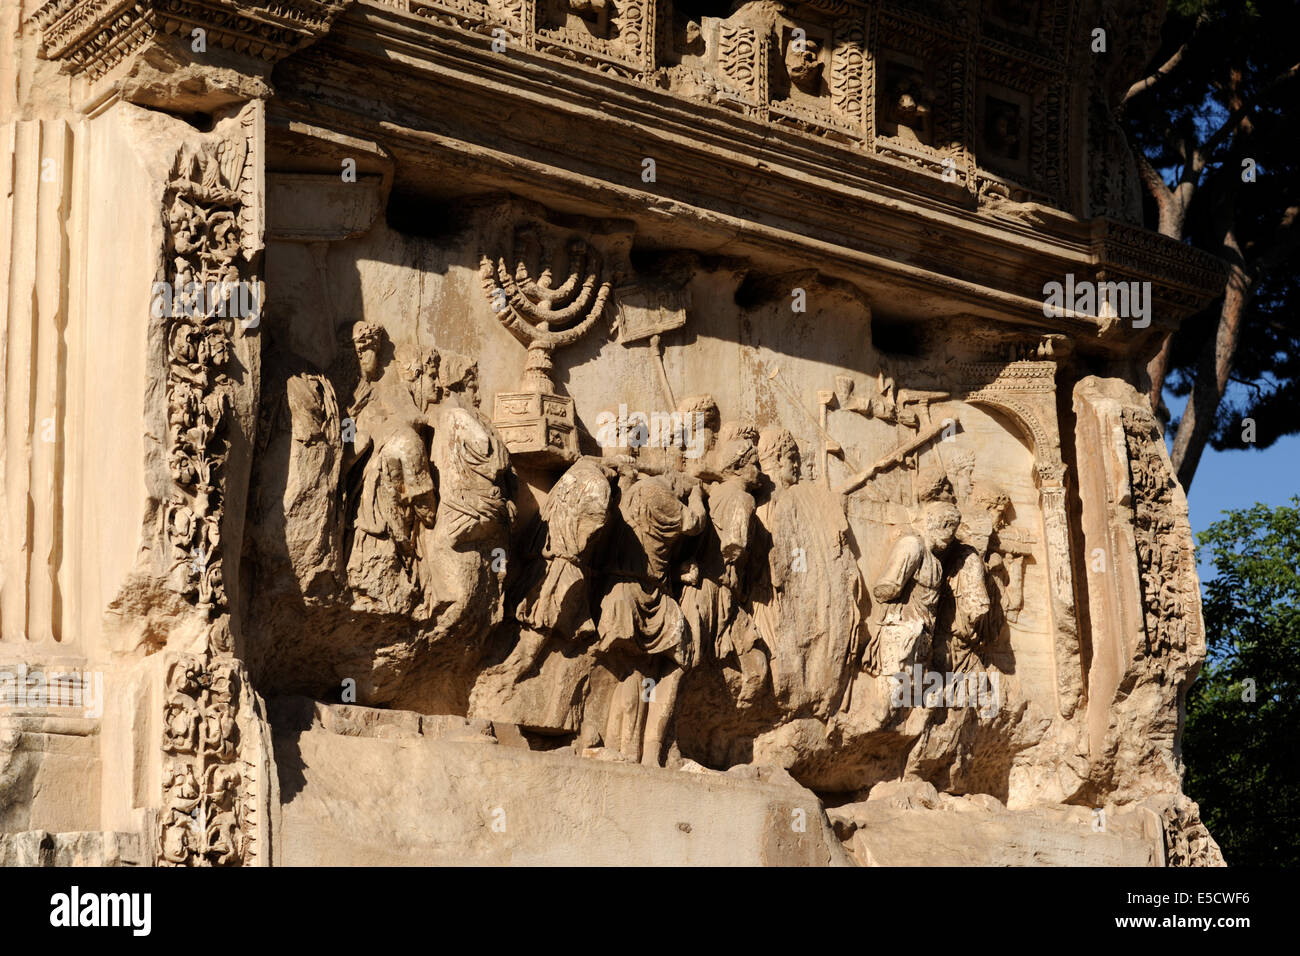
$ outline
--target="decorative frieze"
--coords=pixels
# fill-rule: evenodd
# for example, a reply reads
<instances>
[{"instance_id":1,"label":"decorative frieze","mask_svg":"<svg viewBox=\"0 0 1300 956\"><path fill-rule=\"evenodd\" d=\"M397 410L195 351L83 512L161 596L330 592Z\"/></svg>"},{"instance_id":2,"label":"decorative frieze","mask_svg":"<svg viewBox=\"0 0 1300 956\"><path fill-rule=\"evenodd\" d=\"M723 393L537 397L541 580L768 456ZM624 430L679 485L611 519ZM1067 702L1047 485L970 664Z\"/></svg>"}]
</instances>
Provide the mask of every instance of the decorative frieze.
<instances>
[{"instance_id":1,"label":"decorative frieze","mask_svg":"<svg viewBox=\"0 0 1300 956\"><path fill-rule=\"evenodd\" d=\"M85 73L92 79L108 71L147 42L173 34L186 49L193 49L193 31L202 30L203 47L219 47L267 60L277 60L320 37L350 0L277 0L267 3L250 3L237 0L53 0L38 8L31 19L41 28L41 52L44 57L63 61L68 72Z\"/></svg>"}]
</instances>

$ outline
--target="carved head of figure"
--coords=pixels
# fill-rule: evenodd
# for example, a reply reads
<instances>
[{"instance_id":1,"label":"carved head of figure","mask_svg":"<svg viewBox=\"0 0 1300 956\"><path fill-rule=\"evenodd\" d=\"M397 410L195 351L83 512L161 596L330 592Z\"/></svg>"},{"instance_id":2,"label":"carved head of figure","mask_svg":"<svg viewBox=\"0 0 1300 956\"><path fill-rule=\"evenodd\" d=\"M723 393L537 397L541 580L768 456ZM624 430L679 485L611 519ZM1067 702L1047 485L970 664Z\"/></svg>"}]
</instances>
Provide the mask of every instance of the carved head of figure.
<instances>
[{"instance_id":1,"label":"carved head of figure","mask_svg":"<svg viewBox=\"0 0 1300 956\"><path fill-rule=\"evenodd\" d=\"M962 519L961 513L956 506L944 501L931 501L926 503L923 510L924 536L929 547L936 555L944 552L953 542Z\"/></svg>"},{"instance_id":2,"label":"carved head of figure","mask_svg":"<svg viewBox=\"0 0 1300 956\"><path fill-rule=\"evenodd\" d=\"M792 435L788 430L777 428L769 428L762 431L758 447L758 453L762 470L771 481L776 489L785 489L797 483L800 473L800 455L797 443Z\"/></svg>"},{"instance_id":3,"label":"carved head of figure","mask_svg":"<svg viewBox=\"0 0 1300 956\"><path fill-rule=\"evenodd\" d=\"M680 444L687 457L698 463L712 450L720 424L720 413L716 402L711 395L704 394L689 397L682 400L678 407L682 430Z\"/></svg>"},{"instance_id":4,"label":"carved head of figure","mask_svg":"<svg viewBox=\"0 0 1300 956\"><path fill-rule=\"evenodd\" d=\"M547 557L558 557L575 560L585 556L607 523L612 494L609 480L599 466L589 460L580 460L568 469L555 484L541 510L541 516L547 523Z\"/></svg>"},{"instance_id":5,"label":"carved head of figure","mask_svg":"<svg viewBox=\"0 0 1300 956\"><path fill-rule=\"evenodd\" d=\"M959 537L987 557L992 537L996 531L1007 523L1005 514L1011 503L1010 498L999 486L986 482L975 483L970 496L971 510L964 515Z\"/></svg>"},{"instance_id":6,"label":"carved head of figure","mask_svg":"<svg viewBox=\"0 0 1300 956\"><path fill-rule=\"evenodd\" d=\"M797 41L792 39L787 46L785 56L785 64L788 76L795 87L806 93L815 94L819 91L823 65L820 59L820 42L808 38Z\"/></svg>"},{"instance_id":7,"label":"carved head of figure","mask_svg":"<svg viewBox=\"0 0 1300 956\"><path fill-rule=\"evenodd\" d=\"M445 393L455 396L461 396L463 402L478 408L480 401L478 369L477 363L462 355L448 352L443 355L442 362L441 380Z\"/></svg>"},{"instance_id":8,"label":"carved head of figure","mask_svg":"<svg viewBox=\"0 0 1300 956\"><path fill-rule=\"evenodd\" d=\"M759 431L750 424L730 420L720 428L713 454L713 470L722 478L739 477L745 486L752 488L757 484L759 476L757 443Z\"/></svg>"},{"instance_id":9,"label":"carved head of figure","mask_svg":"<svg viewBox=\"0 0 1300 956\"><path fill-rule=\"evenodd\" d=\"M422 412L441 401L443 396L439 377L441 357L436 350L429 348L416 348L403 350L399 346L401 375L411 393L414 403Z\"/></svg>"},{"instance_id":10,"label":"carved head of figure","mask_svg":"<svg viewBox=\"0 0 1300 956\"><path fill-rule=\"evenodd\" d=\"M992 522L993 529L996 530L1006 524L1006 513L1011 504L1010 496L998 485L987 482L978 482L974 487L972 494L972 501L976 507L990 515Z\"/></svg>"},{"instance_id":11,"label":"carved head of figure","mask_svg":"<svg viewBox=\"0 0 1300 956\"><path fill-rule=\"evenodd\" d=\"M382 351L386 336L382 327L374 323L359 321L351 326L351 338L362 376L367 381L376 381L382 376Z\"/></svg>"},{"instance_id":12,"label":"carved head of figure","mask_svg":"<svg viewBox=\"0 0 1300 956\"><path fill-rule=\"evenodd\" d=\"M918 469L915 479L915 487L918 502L924 503L934 501L952 504L956 501L951 482L946 471L942 467L926 466Z\"/></svg>"}]
</instances>

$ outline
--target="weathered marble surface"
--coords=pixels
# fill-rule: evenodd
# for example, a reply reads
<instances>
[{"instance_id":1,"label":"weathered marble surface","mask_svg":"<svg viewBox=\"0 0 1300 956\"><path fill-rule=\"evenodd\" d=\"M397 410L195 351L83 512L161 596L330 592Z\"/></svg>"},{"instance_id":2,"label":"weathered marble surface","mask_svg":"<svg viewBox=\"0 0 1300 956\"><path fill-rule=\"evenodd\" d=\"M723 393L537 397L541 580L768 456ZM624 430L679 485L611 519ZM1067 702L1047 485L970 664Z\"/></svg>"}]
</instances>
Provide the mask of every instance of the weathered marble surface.
<instances>
[{"instance_id":1,"label":"weathered marble surface","mask_svg":"<svg viewBox=\"0 0 1300 956\"><path fill-rule=\"evenodd\" d=\"M145 3L120 11L82 0L49 0L2 14L15 56L0 69L13 191L0 210L4 239L0 670L69 668L104 680L97 707L24 693L0 701L0 843L5 861L137 860L178 866L371 861L876 863L907 858L919 827L952 828L965 841L947 862L1193 864L1222 862L1180 782L1180 706L1205 654L1186 506L1144 397L1143 367L1163 335L1222 288L1217 263L1139 228L1131 161L1107 108L1157 37L1160 10L1124 1L739 3L724 17L693 17L666 0L598 4L438 0ZM1150 283L1149 316L1043 307L1044 285L1069 280ZM526 792L575 794L576 806L525 809L528 831L495 841L482 807ZM1129 26L1109 60L1082 60L1079 30L1100 16ZM358 789L357 767L402 797L382 807ZM294 701L287 723L268 717L267 700ZM807 803L806 831L777 820ZM1079 829L1104 809L1112 829Z\"/></svg>"}]
</instances>

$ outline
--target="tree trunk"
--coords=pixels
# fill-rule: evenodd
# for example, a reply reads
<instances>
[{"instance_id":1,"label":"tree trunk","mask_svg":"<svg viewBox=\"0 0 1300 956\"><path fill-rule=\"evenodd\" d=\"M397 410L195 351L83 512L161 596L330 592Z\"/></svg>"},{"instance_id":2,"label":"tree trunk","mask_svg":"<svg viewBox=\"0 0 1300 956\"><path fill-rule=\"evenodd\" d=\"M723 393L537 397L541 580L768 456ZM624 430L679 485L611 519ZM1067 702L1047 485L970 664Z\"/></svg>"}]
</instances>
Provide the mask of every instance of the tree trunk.
<instances>
[{"instance_id":1,"label":"tree trunk","mask_svg":"<svg viewBox=\"0 0 1300 956\"><path fill-rule=\"evenodd\" d=\"M1158 412L1162 405L1164 380L1167 372L1171 349L1172 333L1166 333L1163 338L1160 349L1148 363L1147 370L1150 381L1150 389L1148 395L1152 409Z\"/></svg>"},{"instance_id":2,"label":"tree trunk","mask_svg":"<svg viewBox=\"0 0 1300 956\"><path fill-rule=\"evenodd\" d=\"M1183 242L1186 227L1187 211L1196 192L1196 182L1185 179L1172 188L1167 185L1140 150L1133 150L1140 177L1157 204L1158 214L1157 232L1178 242ZM1163 403L1162 393L1170 356L1172 333L1166 333L1159 350L1148 363L1147 370L1150 381L1149 399L1153 410L1158 413Z\"/></svg>"},{"instance_id":3,"label":"tree trunk","mask_svg":"<svg viewBox=\"0 0 1300 956\"><path fill-rule=\"evenodd\" d=\"M1179 423L1171 456L1173 466L1185 491L1189 490L1204 449L1213 431L1218 408L1226 389L1232 369L1242 321L1254 289L1254 283L1243 265L1238 262L1232 265L1215 336L1204 343L1198 361L1194 383L1185 411ZM1236 243L1230 234L1228 241Z\"/></svg>"}]
</instances>

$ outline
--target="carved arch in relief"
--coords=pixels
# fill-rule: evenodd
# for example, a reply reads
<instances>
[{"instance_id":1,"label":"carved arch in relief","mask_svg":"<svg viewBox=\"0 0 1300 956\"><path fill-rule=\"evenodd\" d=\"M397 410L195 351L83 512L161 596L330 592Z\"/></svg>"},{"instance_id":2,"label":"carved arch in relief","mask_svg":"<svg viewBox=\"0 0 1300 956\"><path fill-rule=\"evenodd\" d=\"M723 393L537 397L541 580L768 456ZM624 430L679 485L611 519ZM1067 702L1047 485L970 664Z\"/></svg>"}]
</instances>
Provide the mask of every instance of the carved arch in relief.
<instances>
[{"instance_id":1,"label":"carved arch in relief","mask_svg":"<svg viewBox=\"0 0 1300 956\"><path fill-rule=\"evenodd\" d=\"M1072 717L1083 696L1082 660L1080 652L1065 494L1066 468L1060 453L1059 433L1056 422L1054 377L1025 394L1028 382L1019 382L1007 389L990 386L968 393L963 401L992 408L1008 415L1031 443L1040 495L1040 506L1044 525L1050 594L1058 711L1066 720Z\"/></svg>"}]
</instances>

